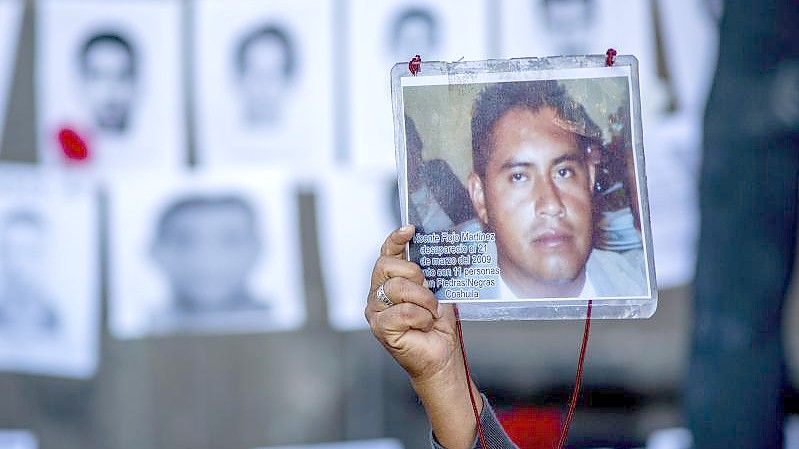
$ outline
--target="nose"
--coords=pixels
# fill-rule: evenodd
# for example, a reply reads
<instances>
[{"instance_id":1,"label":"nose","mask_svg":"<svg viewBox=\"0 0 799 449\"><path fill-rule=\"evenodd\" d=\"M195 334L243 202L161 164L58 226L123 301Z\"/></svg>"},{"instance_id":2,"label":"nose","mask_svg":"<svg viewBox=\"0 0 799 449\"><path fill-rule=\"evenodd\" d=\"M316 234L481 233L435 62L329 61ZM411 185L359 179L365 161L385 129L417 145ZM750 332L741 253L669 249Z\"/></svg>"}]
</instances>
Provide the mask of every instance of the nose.
<instances>
[{"instance_id":1,"label":"nose","mask_svg":"<svg viewBox=\"0 0 799 449\"><path fill-rule=\"evenodd\" d=\"M534 205L536 215L556 217L561 217L565 215L565 209L558 189L555 185L552 179L548 178L537 183L534 189Z\"/></svg>"}]
</instances>

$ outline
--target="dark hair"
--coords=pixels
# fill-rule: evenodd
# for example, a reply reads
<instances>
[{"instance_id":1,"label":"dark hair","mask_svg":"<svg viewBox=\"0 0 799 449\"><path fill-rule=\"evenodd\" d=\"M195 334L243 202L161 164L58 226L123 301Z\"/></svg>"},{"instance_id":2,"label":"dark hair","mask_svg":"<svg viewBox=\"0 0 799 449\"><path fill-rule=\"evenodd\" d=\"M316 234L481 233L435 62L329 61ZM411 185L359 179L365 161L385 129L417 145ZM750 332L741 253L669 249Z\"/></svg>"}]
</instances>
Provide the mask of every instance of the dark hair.
<instances>
[{"instance_id":1,"label":"dark hair","mask_svg":"<svg viewBox=\"0 0 799 449\"><path fill-rule=\"evenodd\" d=\"M584 107L569 96L564 87L554 80L540 80L523 82L503 82L490 84L480 92L473 105L471 126L473 158L473 169L480 177L484 176L492 147L492 131L495 124L505 113L514 108L524 108L534 112L546 107L555 109L557 116L574 129L578 145L584 152L586 156L594 149L600 149L602 140L602 131L586 112Z\"/></svg>"},{"instance_id":2,"label":"dark hair","mask_svg":"<svg viewBox=\"0 0 799 449\"><path fill-rule=\"evenodd\" d=\"M248 32L242 37L237 46L235 54L235 65L239 74L243 73L246 68L246 53L250 45L261 39L276 39L281 45L284 51L284 73L287 78L291 77L294 73L296 69L296 60L294 52L294 46L288 32L284 28L271 24L262 26Z\"/></svg>"},{"instance_id":3,"label":"dark hair","mask_svg":"<svg viewBox=\"0 0 799 449\"><path fill-rule=\"evenodd\" d=\"M86 40L80 49L79 58L81 71L84 75L88 70L88 54L96 44L107 43L117 45L127 52L130 65L129 75L132 77L136 75L138 66L138 61L136 52L133 46L128 39L117 32L103 32L101 33L93 34L90 38Z\"/></svg>"},{"instance_id":4,"label":"dark hair","mask_svg":"<svg viewBox=\"0 0 799 449\"><path fill-rule=\"evenodd\" d=\"M396 46L398 42L400 31L404 24L410 20L419 19L427 23L428 28L430 31L431 39L433 43L438 42L438 31L436 19L431 11L427 9L417 8L412 8L404 11L395 19L391 28L391 40L392 46Z\"/></svg>"},{"instance_id":5,"label":"dark hair","mask_svg":"<svg viewBox=\"0 0 799 449\"><path fill-rule=\"evenodd\" d=\"M180 214L187 211L200 208L215 208L232 207L241 209L247 216L253 227L256 227L257 217L254 209L251 204L241 197L232 195L219 196L201 195L193 195L183 197L175 201L164 210L159 219L157 225L157 238L161 239L170 221Z\"/></svg>"}]
</instances>

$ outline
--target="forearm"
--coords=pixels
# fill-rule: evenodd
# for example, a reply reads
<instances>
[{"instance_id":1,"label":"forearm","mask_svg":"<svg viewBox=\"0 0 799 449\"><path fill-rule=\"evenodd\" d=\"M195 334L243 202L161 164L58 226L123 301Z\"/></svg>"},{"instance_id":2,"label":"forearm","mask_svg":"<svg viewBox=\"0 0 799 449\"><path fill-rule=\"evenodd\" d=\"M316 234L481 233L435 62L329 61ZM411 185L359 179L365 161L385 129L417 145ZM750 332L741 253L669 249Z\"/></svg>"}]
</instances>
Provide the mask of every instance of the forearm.
<instances>
[{"instance_id":1,"label":"forearm","mask_svg":"<svg viewBox=\"0 0 799 449\"><path fill-rule=\"evenodd\" d=\"M439 443L448 449L471 449L476 435L476 423L467 385L471 388L477 408L478 414L483 410L483 402L482 397L474 384L470 379L467 383L465 372L454 369L446 373L440 373L433 378L422 381L412 381L413 386L424 407L432 426L433 431Z\"/></svg>"},{"instance_id":2,"label":"forearm","mask_svg":"<svg viewBox=\"0 0 799 449\"><path fill-rule=\"evenodd\" d=\"M513 443L505 432L487 400L484 396L480 395L483 404L483 408L480 414L480 420L483 432L485 447L483 447L477 437L474 438L469 448L474 449L518 449L518 447ZM440 443L434 433L430 432L431 449L449 449Z\"/></svg>"}]
</instances>

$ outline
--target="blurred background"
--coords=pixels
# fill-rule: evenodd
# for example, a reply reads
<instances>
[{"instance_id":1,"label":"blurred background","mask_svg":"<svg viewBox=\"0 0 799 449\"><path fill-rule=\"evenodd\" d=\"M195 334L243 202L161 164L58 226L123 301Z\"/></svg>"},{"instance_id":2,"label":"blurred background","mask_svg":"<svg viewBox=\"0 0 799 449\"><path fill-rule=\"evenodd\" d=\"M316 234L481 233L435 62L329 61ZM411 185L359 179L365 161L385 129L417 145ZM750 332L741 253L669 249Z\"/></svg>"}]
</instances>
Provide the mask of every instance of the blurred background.
<instances>
[{"instance_id":1,"label":"blurred background","mask_svg":"<svg viewBox=\"0 0 799 449\"><path fill-rule=\"evenodd\" d=\"M715 70L721 0L163 0L0 0L0 425L0 449L144 448L245 449L360 441L330 448L428 448L428 421L405 376L373 339L362 315L373 261L385 235L399 223L389 82L390 67L419 53L424 61L605 53L609 47L638 57L650 208L659 291L659 309L651 320L593 322L583 389L568 444L575 448L690 448L682 406L692 324L691 302L699 217L697 194L704 108ZM521 448L552 447L573 385L583 322L468 323L463 327L473 373ZM789 386L784 389L787 447L799 447L797 423L797 332L787 334ZM792 305L785 314L786 329L794 329L799 313Z\"/></svg>"}]
</instances>

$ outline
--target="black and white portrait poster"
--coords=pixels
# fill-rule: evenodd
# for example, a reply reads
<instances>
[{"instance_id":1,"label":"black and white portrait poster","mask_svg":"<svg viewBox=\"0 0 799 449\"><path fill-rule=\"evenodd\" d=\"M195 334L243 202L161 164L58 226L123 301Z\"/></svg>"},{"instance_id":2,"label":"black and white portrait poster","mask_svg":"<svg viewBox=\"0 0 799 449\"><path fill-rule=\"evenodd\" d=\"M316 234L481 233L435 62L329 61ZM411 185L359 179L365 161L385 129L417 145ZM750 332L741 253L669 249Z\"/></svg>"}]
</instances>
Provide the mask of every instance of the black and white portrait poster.
<instances>
[{"instance_id":1,"label":"black and white portrait poster","mask_svg":"<svg viewBox=\"0 0 799 449\"><path fill-rule=\"evenodd\" d=\"M651 86L655 81L656 62L654 20L649 1L631 0L502 0L500 15L500 44L501 56L507 58L556 56L565 55L605 54L608 48L614 48L621 54L635 55L639 62L639 79L643 96L649 99L642 107L661 107L655 105Z\"/></svg>"},{"instance_id":2,"label":"black and white portrait poster","mask_svg":"<svg viewBox=\"0 0 799 449\"><path fill-rule=\"evenodd\" d=\"M670 99L668 108L659 110L649 121L645 132L648 165L653 168L648 173L654 243L659 285L666 287L683 285L691 281L694 273L699 220L697 196L704 108L715 68L718 36L715 12L711 0L689 0L682 2L658 1L658 8L661 31L663 59L669 63L663 67L660 79Z\"/></svg>"},{"instance_id":3,"label":"black and white portrait poster","mask_svg":"<svg viewBox=\"0 0 799 449\"><path fill-rule=\"evenodd\" d=\"M245 333L295 329L303 323L305 314L303 298L301 261L299 248L296 195L292 184L280 172L263 170L233 172L197 173L175 173L169 177L142 174L126 179L121 178L112 186L110 197L110 324L112 333L120 339L177 333Z\"/></svg>"},{"instance_id":4,"label":"black and white portrait poster","mask_svg":"<svg viewBox=\"0 0 799 449\"><path fill-rule=\"evenodd\" d=\"M403 449L402 445L399 441L392 439L379 439L375 440L364 440L330 443L326 443L292 446L268 447L256 448L259 449Z\"/></svg>"},{"instance_id":5,"label":"black and white portrait poster","mask_svg":"<svg viewBox=\"0 0 799 449\"><path fill-rule=\"evenodd\" d=\"M363 314L364 305L374 261L382 243L389 233L401 224L396 174L392 171L363 171L354 170L330 173L320 181L317 191L317 216L320 242L327 242L319 248L328 303L328 316L332 328L339 330L364 329L368 327Z\"/></svg>"},{"instance_id":6,"label":"black and white portrait poster","mask_svg":"<svg viewBox=\"0 0 799 449\"><path fill-rule=\"evenodd\" d=\"M121 168L144 167L151 169L174 168L185 161L185 126L181 67L186 55L182 48L181 5L180 0L42 0L37 6L36 78L40 161L50 164L95 167L101 172L115 171Z\"/></svg>"},{"instance_id":7,"label":"black and white portrait poster","mask_svg":"<svg viewBox=\"0 0 799 449\"><path fill-rule=\"evenodd\" d=\"M16 51L19 39L19 35L24 3L20 0L0 0L0 143L2 143L3 131L10 90L16 64Z\"/></svg>"},{"instance_id":8,"label":"black and white portrait poster","mask_svg":"<svg viewBox=\"0 0 799 449\"><path fill-rule=\"evenodd\" d=\"M98 222L95 189L80 180L60 178L55 172L14 165L2 165L0 169L0 279L0 370L79 378L90 377L95 372L97 363L99 297Z\"/></svg>"},{"instance_id":9,"label":"black and white portrait poster","mask_svg":"<svg viewBox=\"0 0 799 449\"><path fill-rule=\"evenodd\" d=\"M391 169L395 167L389 72L394 63L409 60L418 53L424 61L443 60L450 61L462 58L467 60L482 59L487 56L489 40L487 11L490 5L484 0L466 0L458 2L456 6L448 0L393 0L387 1L353 0L349 5L347 27L350 31L347 52L357 63L357 69L349 72L349 144L351 160L358 167L377 167Z\"/></svg>"},{"instance_id":10,"label":"black and white portrait poster","mask_svg":"<svg viewBox=\"0 0 799 449\"><path fill-rule=\"evenodd\" d=\"M258 0L200 0L194 4L194 89L196 101L195 120L196 125L198 160L204 167L228 164L287 163L305 167L309 164L328 164L333 157L333 59L332 0L279 0L266 2Z\"/></svg>"}]
</instances>

